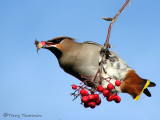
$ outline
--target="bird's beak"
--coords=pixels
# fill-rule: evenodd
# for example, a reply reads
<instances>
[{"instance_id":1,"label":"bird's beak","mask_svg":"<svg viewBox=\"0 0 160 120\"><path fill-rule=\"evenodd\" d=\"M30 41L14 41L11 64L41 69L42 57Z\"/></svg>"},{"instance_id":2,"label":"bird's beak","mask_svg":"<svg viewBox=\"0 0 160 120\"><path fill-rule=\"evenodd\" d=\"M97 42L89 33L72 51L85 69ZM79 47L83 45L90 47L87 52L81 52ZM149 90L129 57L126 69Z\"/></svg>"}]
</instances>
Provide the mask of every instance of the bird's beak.
<instances>
[{"instance_id":1,"label":"bird's beak","mask_svg":"<svg viewBox=\"0 0 160 120\"><path fill-rule=\"evenodd\" d=\"M50 47L53 47L55 45L51 42L47 41L43 41L39 42L40 41L35 40L35 43L33 44L35 44L37 48L37 53L38 51L38 50L42 48L46 49Z\"/></svg>"},{"instance_id":2,"label":"bird's beak","mask_svg":"<svg viewBox=\"0 0 160 120\"><path fill-rule=\"evenodd\" d=\"M55 47L55 44L49 41L46 41L43 47L41 48L44 48ZM42 42L44 42L43 40Z\"/></svg>"}]
</instances>

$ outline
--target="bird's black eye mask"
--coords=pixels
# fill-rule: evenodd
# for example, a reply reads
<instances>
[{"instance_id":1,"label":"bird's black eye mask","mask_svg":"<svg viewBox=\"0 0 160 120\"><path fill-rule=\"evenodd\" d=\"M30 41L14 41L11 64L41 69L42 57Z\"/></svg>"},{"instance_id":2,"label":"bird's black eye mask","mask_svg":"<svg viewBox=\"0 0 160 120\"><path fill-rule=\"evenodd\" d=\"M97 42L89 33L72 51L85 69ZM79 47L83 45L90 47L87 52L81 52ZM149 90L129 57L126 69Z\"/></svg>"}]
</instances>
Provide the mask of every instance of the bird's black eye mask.
<instances>
[{"instance_id":1,"label":"bird's black eye mask","mask_svg":"<svg viewBox=\"0 0 160 120\"><path fill-rule=\"evenodd\" d=\"M58 38L56 39L55 39L47 41L46 42L47 45L53 45L58 44L62 42L64 38Z\"/></svg>"}]
</instances>

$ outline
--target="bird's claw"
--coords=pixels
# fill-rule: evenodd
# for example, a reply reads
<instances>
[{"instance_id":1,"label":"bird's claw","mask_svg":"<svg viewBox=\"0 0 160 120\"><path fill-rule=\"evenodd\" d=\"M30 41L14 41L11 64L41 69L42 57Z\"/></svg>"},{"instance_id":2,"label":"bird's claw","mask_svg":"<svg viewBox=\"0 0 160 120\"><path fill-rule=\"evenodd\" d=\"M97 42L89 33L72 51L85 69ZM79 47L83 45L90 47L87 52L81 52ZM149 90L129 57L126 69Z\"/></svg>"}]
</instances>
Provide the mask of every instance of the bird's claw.
<instances>
[{"instance_id":1,"label":"bird's claw","mask_svg":"<svg viewBox=\"0 0 160 120\"><path fill-rule=\"evenodd\" d=\"M112 48L112 45L108 42L106 42L104 46L105 46L106 49L111 48Z\"/></svg>"},{"instance_id":2,"label":"bird's claw","mask_svg":"<svg viewBox=\"0 0 160 120\"><path fill-rule=\"evenodd\" d=\"M110 52L108 49L109 48L103 47L102 47L100 51L100 55L103 57L105 54L106 56L107 59L111 53Z\"/></svg>"}]
</instances>

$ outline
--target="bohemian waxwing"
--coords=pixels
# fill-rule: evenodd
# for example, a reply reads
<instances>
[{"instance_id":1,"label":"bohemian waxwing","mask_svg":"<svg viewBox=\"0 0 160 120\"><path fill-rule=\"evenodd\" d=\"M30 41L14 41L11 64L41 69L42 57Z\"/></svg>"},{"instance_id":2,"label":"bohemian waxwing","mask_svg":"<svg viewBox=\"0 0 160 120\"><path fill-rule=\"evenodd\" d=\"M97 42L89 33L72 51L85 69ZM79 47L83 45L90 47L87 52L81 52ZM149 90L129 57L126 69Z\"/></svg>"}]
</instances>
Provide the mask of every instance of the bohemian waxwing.
<instances>
[{"instance_id":1,"label":"bohemian waxwing","mask_svg":"<svg viewBox=\"0 0 160 120\"><path fill-rule=\"evenodd\" d=\"M56 37L56 38L43 42L45 44L41 44L41 45L38 49L42 47L43 48L50 50L57 58L60 66L64 71L72 75L82 81L86 80L85 79L84 76L88 76L91 81L92 78L96 73L99 67L99 58L101 49L103 46L99 44L92 42L89 41L82 43L75 42L73 38L67 37ZM106 65L105 70L107 74L103 74L102 76L105 77L110 77L115 80L120 80L121 84L118 90L118 91L123 93L127 93L131 95L135 101L139 99L141 93L143 93L149 97L151 97L151 95L147 87L152 87L156 86L156 84L146 79L143 79L137 75L135 71L131 68L113 51L109 50L110 53L108 59L106 59ZM101 82L102 86L106 88L107 84L107 82ZM93 87L95 86L92 83L88 82L87 85ZM38 43L34 43L37 45L38 47Z\"/></svg>"}]
</instances>

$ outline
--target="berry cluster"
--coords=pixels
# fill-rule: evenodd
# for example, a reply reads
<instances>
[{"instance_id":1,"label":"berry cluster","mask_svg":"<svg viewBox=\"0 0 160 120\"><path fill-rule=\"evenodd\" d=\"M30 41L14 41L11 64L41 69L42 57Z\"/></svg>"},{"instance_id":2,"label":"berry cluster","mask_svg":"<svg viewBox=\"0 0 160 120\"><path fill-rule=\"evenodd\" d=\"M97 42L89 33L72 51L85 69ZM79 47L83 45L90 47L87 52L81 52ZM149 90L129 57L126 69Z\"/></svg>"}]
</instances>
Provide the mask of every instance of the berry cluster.
<instances>
[{"instance_id":1,"label":"berry cluster","mask_svg":"<svg viewBox=\"0 0 160 120\"><path fill-rule=\"evenodd\" d=\"M81 97L81 101L85 108L91 107L89 108L94 108L97 106L95 105L100 105L101 104L101 100L99 96L99 94L89 94L88 90L84 88L83 87L80 91L79 89L79 94ZM72 85L72 89L77 90L77 85Z\"/></svg>"},{"instance_id":2,"label":"berry cluster","mask_svg":"<svg viewBox=\"0 0 160 120\"><path fill-rule=\"evenodd\" d=\"M100 94L104 94L103 95L106 99L108 101L116 101L114 102L119 103L121 100L122 99L118 96L116 90L113 94L113 88L114 90L116 85L117 86L120 86L121 82L118 80L115 81L115 85L115 86L112 84L110 83L108 84L106 89L102 86L100 84L94 92L93 93L92 89L89 89L85 86L84 88L82 84L82 86L72 85L72 89L76 91L75 92L71 94L74 95L75 99L74 97L75 100L78 96L81 96L81 101L85 108L91 107L89 108L94 108L99 105L101 104L101 99L99 95ZM99 94L94 94L96 93L95 92L99 92ZM78 90L78 94L74 94L77 92ZM90 95L89 93L90 91Z\"/></svg>"},{"instance_id":3,"label":"berry cluster","mask_svg":"<svg viewBox=\"0 0 160 120\"><path fill-rule=\"evenodd\" d=\"M89 108L94 108L97 106L95 105L100 105L101 104L101 100L99 96L99 94L90 94L86 95L88 94L83 95L83 91L86 92L86 90L82 89L80 92L82 96L81 99L82 103L84 103L84 107L86 108L91 107ZM87 90L87 92L88 92L88 91Z\"/></svg>"},{"instance_id":4,"label":"berry cluster","mask_svg":"<svg viewBox=\"0 0 160 120\"><path fill-rule=\"evenodd\" d=\"M121 99L117 94L118 93L112 93L111 90L113 90L114 86L112 84L108 84L107 87L107 89L105 89L101 86L98 86L97 89L98 92L103 93L103 96L106 97L107 102L108 101L113 101L113 100L117 103L118 103L122 100Z\"/></svg>"}]
</instances>

